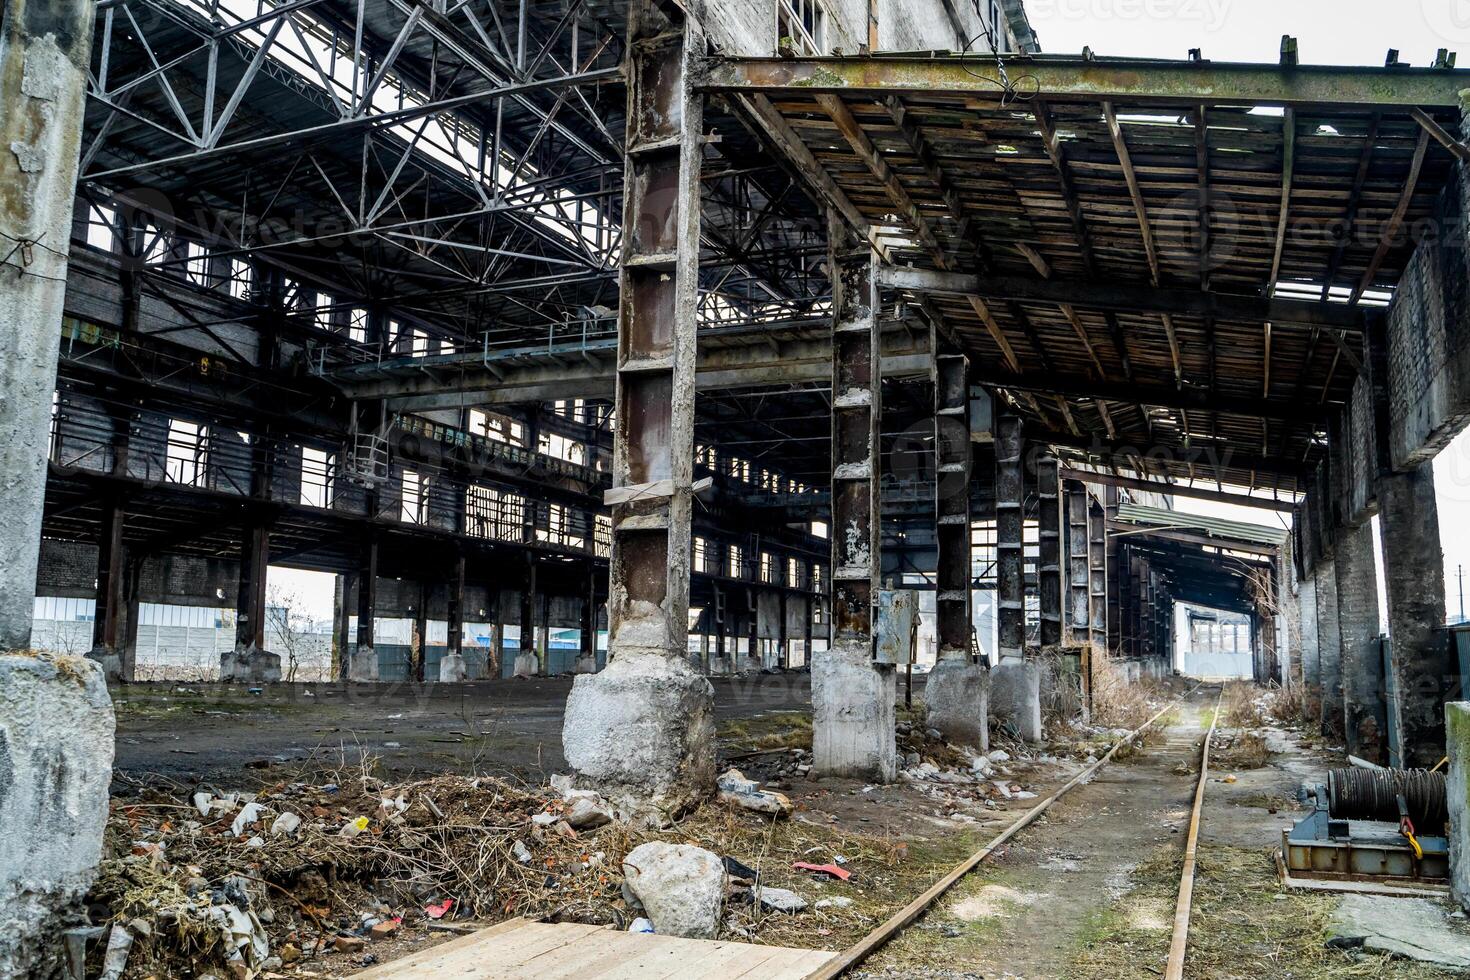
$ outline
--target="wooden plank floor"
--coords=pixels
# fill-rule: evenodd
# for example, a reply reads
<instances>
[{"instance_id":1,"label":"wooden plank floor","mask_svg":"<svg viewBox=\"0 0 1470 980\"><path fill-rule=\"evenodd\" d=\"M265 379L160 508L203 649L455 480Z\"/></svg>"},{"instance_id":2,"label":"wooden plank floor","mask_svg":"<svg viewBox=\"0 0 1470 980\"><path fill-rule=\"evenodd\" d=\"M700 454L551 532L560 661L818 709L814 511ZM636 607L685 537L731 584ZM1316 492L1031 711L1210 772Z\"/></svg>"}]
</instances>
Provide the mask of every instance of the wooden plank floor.
<instances>
[{"instance_id":1,"label":"wooden plank floor","mask_svg":"<svg viewBox=\"0 0 1470 980\"><path fill-rule=\"evenodd\" d=\"M738 978L769 980L799 980L834 957L835 952L628 933L597 926L563 923L539 923L515 919L460 937L414 955L355 975L354 980L500 980L504 978L535 978L539 980L570 980L574 978L603 978L611 980L731 980Z\"/></svg>"}]
</instances>

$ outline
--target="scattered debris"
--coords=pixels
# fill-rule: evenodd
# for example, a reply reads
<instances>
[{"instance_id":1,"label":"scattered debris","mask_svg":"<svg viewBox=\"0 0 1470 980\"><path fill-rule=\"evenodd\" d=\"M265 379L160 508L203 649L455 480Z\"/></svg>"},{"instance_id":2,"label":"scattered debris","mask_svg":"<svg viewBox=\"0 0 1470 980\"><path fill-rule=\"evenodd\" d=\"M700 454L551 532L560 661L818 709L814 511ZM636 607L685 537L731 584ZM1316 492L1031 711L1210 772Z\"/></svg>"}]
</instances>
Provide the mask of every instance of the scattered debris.
<instances>
[{"instance_id":1,"label":"scattered debris","mask_svg":"<svg viewBox=\"0 0 1470 980\"><path fill-rule=\"evenodd\" d=\"M760 789L759 783L749 779L738 769L731 769L718 778L717 786L720 799L747 809L780 817L789 816L794 808L789 798L778 792Z\"/></svg>"},{"instance_id":2,"label":"scattered debris","mask_svg":"<svg viewBox=\"0 0 1470 980\"><path fill-rule=\"evenodd\" d=\"M834 864L819 865L806 862L797 862L793 864L793 868L815 872L824 873L839 880L846 881L851 877L851 873L845 869Z\"/></svg>"}]
</instances>

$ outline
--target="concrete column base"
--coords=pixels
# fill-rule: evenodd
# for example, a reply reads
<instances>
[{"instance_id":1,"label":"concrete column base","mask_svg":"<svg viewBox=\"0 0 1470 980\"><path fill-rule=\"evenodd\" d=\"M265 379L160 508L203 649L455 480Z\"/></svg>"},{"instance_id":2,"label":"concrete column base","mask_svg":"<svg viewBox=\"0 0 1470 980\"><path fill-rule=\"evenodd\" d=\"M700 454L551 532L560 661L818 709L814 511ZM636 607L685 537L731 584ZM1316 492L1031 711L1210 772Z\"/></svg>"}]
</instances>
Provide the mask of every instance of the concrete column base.
<instances>
[{"instance_id":1,"label":"concrete column base","mask_svg":"<svg viewBox=\"0 0 1470 980\"><path fill-rule=\"evenodd\" d=\"M122 680L123 674L122 657L119 652L103 646L97 646L85 655L87 659L101 666L106 681L113 682Z\"/></svg>"},{"instance_id":2,"label":"concrete column base","mask_svg":"<svg viewBox=\"0 0 1470 980\"><path fill-rule=\"evenodd\" d=\"M759 659L750 655L743 655L738 658L735 671L742 674L751 673L757 673L761 670L763 665Z\"/></svg>"},{"instance_id":3,"label":"concrete column base","mask_svg":"<svg viewBox=\"0 0 1470 980\"><path fill-rule=\"evenodd\" d=\"M562 738L565 758L576 774L578 784L598 791L633 818L663 821L692 808L713 792L716 770L713 686L681 656L657 650L616 651L601 672L576 677L566 703Z\"/></svg>"},{"instance_id":4,"label":"concrete column base","mask_svg":"<svg viewBox=\"0 0 1470 980\"><path fill-rule=\"evenodd\" d=\"M1465 909L1470 912L1470 702L1450 702L1445 705L1446 747L1449 760L1447 774L1447 798L1449 821L1450 886L1453 898Z\"/></svg>"},{"instance_id":5,"label":"concrete column base","mask_svg":"<svg viewBox=\"0 0 1470 980\"><path fill-rule=\"evenodd\" d=\"M941 659L925 681L924 698L928 726L938 730L949 742L988 751L988 717L989 671L984 665L970 663L967 659Z\"/></svg>"},{"instance_id":6,"label":"concrete column base","mask_svg":"<svg viewBox=\"0 0 1470 980\"><path fill-rule=\"evenodd\" d=\"M1041 666L1034 661L1000 663L990 671L989 709L991 716L1001 723L1012 725L1021 739L1030 743L1040 742L1043 738L1041 712Z\"/></svg>"},{"instance_id":7,"label":"concrete column base","mask_svg":"<svg viewBox=\"0 0 1470 980\"><path fill-rule=\"evenodd\" d=\"M439 663L438 682L443 683L464 682L467 678L467 667L466 662L462 654L445 653L441 658Z\"/></svg>"},{"instance_id":8,"label":"concrete column base","mask_svg":"<svg viewBox=\"0 0 1470 980\"><path fill-rule=\"evenodd\" d=\"M873 664L867 643L845 650L840 642L813 658L811 671L814 741L814 772L827 776L848 776L891 784L897 777L896 731L896 673L892 666Z\"/></svg>"},{"instance_id":9,"label":"concrete column base","mask_svg":"<svg viewBox=\"0 0 1470 980\"><path fill-rule=\"evenodd\" d=\"M709 663L709 674L719 676L729 675L732 671L732 663L728 658L712 657Z\"/></svg>"},{"instance_id":10,"label":"concrete column base","mask_svg":"<svg viewBox=\"0 0 1470 980\"><path fill-rule=\"evenodd\" d=\"M370 647L360 647L350 656L348 675L349 681L360 683L373 683L379 680L378 658L374 649Z\"/></svg>"},{"instance_id":11,"label":"concrete column base","mask_svg":"<svg viewBox=\"0 0 1470 980\"><path fill-rule=\"evenodd\" d=\"M220 680L227 682L232 681L250 683L275 683L281 680L281 659L279 655L250 646L237 645L234 650L220 653Z\"/></svg>"},{"instance_id":12,"label":"concrete column base","mask_svg":"<svg viewBox=\"0 0 1470 980\"><path fill-rule=\"evenodd\" d=\"M529 678L537 676L539 669L539 661L534 652L521 652L516 655L513 667L513 677L520 678Z\"/></svg>"},{"instance_id":13,"label":"concrete column base","mask_svg":"<svg viewBox=\"0 0 1470 980\"><path fill-rule=\"evenodd\" d=\"M595 656L591 655L582 655L576 661L574 667L574 673L579 674L592 674L597 672L597 660Z\"/></svg>"},{"instance_id":14,"label":"concrete column base","mask_svg":"<svg viewBox=\"0 0 1470 980\"><path fill-rule=\"evenodd\" d=\"M0 765L0 976L25 977L68 976L62 930L87 923L83 899L95 879L102 851L115 739L115 716L101 668L84 658L7 653L0 656L0 743L4 765Z\"/></svg>"}]
</instances>

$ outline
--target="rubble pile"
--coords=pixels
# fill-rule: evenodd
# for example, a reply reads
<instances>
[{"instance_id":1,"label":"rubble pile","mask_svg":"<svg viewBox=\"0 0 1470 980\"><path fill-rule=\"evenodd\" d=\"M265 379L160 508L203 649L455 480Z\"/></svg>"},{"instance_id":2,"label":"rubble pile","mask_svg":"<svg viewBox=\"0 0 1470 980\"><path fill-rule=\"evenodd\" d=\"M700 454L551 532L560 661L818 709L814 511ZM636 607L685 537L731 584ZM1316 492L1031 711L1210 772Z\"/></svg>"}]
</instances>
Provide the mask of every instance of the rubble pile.
<instances>
[{"instance_id":1,"label":"rubble pile","mask_svg":"<svg viewBox=\"0 0 1470 980\"><path fill-rule=\"evenodd\" d=\"M626 829L595 793L573 789L565 782L532 789L489 778L441 777L393 785L361 776L350 785L290 783L251 793L200 790L186 800L153 791L111 806L106 857L89 899L94 923L112 925L112 934L93 951L100 966L104 945L128 945L125 976L215 975L243 980L312 963L333 973L377 961L374 944L391 939L403 929L455 917L491 921L521 915L624 924L620 862L631 844Z\"/></svg>"}]
</instances>

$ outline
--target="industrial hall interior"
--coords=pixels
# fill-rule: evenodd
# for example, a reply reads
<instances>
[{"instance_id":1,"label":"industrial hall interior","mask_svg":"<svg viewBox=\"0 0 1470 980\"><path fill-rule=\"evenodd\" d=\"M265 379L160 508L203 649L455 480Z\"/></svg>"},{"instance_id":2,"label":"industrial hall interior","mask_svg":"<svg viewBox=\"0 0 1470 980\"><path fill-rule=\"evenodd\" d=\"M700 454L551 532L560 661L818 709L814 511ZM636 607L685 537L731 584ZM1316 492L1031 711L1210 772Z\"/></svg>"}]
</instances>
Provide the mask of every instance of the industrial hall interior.
<instances>
[{"instance_id":1,"label":"industrial hall interior","mask_svg":"<svg viewBox=\"0 0 1470 980\"><path fill-rule=\"evenodd\" d=\"M1470 974L1470 647L1462 566L1470 562L1470 79L1470 21L1444 0L0 0L0 977L70 980L633 978L1036 980L1428 978Z\"/></svg>"}]
</instances>

